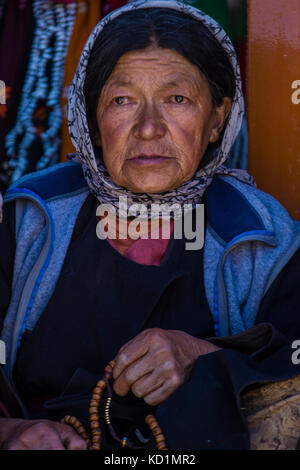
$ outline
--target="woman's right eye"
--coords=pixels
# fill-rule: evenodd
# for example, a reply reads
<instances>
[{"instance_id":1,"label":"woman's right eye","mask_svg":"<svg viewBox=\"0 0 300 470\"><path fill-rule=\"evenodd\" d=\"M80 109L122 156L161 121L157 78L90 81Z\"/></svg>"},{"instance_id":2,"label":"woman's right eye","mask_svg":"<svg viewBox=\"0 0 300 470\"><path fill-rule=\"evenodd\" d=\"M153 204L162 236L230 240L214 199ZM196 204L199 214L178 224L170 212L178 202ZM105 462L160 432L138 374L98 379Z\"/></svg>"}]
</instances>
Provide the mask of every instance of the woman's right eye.
<instances>
[{"instance_id":1,"label":"woman's right eye","mask_svg":"<svg viewBox=\"0 0 300 470\"><path fill-rule=\"evenodd\" d=\"M126 103L126 98L122 96L118 97L115 97L113 100L114 103L118 105L122 105Z\"/></svg>"}]
</instances>

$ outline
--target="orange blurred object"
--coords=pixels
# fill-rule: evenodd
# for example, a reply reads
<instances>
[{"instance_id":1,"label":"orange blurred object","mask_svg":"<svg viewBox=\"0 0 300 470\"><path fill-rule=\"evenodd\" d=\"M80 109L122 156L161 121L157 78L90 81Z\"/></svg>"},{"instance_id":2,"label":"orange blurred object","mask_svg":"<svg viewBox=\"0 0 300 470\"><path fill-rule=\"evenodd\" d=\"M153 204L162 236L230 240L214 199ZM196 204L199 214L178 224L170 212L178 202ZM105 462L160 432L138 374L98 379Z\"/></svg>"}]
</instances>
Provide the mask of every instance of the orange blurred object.
<instances>
[{"instance_id":1,"label":"orange blurred object","mask_svg":"<svg viewBox=\"0 0 300 470\"><path fill-rule=\"evenodd\" d=\"M61 102L63 117L61 141L61 154L60 161L65 161L67 154L75 152L74 148L69 135L67 120L67 90L71 83L76 70L79 59L83 48L91 32L101 18L101 2L93 0L77 0L75 22L69 44L67 54L65 66L63 89L62 93Z\"/></svg>"},{"instance_id":2,"label":"orange blurred object","mask_svg":"<svg viewBox=\"0 0 300 470\"><path fill-rule=\"evenodd\" d=\"M300 219L300 67L300 0L248 0L248 113L249 135L249 171L255 178L259 188L269 193L280 201L287 209L293 218Z\"/></svg>"}]
</instances>

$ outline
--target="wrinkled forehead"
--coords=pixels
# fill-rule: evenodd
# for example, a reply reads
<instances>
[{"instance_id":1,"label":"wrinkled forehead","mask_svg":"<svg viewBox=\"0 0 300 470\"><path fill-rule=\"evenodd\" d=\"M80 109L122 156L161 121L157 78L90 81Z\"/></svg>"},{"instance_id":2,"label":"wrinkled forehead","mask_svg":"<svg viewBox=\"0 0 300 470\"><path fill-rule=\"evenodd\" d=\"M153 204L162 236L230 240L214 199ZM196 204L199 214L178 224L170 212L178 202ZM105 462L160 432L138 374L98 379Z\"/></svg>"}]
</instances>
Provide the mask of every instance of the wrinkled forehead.
<instances>
[{"instance_id":1,"label":"wrinkled forehead","mask_svg":"<svg viewBox=\"0 0 300 470\"><path fill-rule=\"evenodd\" d=\"M107 80L110 86L130 86L136 80L142 81L150 75L154 78L156 82L166 83L169 85L176 85L187 82L204 77L199 68L194 64L184 55L172 49L155 46L150 46L143 49L132 50L123 54L118 60Z\"/></svg>"}]
</instances>

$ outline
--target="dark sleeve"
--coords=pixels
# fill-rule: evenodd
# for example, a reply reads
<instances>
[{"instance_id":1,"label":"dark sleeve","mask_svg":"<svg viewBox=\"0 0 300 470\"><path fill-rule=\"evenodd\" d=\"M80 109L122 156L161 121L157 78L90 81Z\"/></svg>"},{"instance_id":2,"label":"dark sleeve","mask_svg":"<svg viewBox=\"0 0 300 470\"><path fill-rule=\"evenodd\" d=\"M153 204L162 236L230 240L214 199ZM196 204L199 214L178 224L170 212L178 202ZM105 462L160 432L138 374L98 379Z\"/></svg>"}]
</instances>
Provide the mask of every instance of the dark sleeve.
<instances>
[{"instance_id":1,"label":"dark sleeve","mask_svg":"<svg viewBox=\"0 0 300 470\"><path fill-rule=\"evenodd\" d=\"M258 315L256 319L256 323L269 322L290 341L296 338L300 338L300 252L300 248L298 250L281 272L270 288L263 300L262 300Z\"/></svg>"},{"instance_id":2,"label":"dark sleeve","mask_svg":"<svg viewBox=\"0 0 300 470\"><path fill-rule=\"evenodd\" d=\"M210 341L222 348L216 352L199 357L196 361L189 380L164 402L158 408L157 417L162 428L168 437L170 447L192 449L249 449L250 443L246 421L242 411L241 394L255 384L285 380L300 374L300 364L294 364L292 360L293 349L292 344L295 339L300 339L300 249L293 257L280 273L262 301L254 327L240 334L224 338L209 338Z\"/></svg>"},{"instance_id":3,"label":"dark sleeve","mask_svg":"<svg viewBox=\"0 0 300 470\"><path fill-rule=\"evenodd\" d=\"M15 250L15 204L13 201L12 203L4 204L3 211L3 221L0 225L0 332L2 329L3 323L9 304L11 296L11 292L13 273Z\"/></svg>"},{"instance_id":4,"label":"dark sleeve","mask_svg":"<svg viewBox=\"0 0 300 470\"><path fill-rule=\"evenodd\" d=\"M261 361L268 357L285 345L291 346L293 340L300 338L300 248L290 260L277 277L262 300L254 327L240 334L224 338L210 338L209 340L215 344L223 348L236 349L248 355L257 361Z\"/></svg>"},{"instance_id":5,"label":"dark sleeve","mask_svg":"<svg viewBox=\"0 0 300 470\"><path fill-rule=\"evenodd\" d=\"M2 329L5 316L10 302L12 285L15 250L16 243L15 240L15 204L14 202L3 205L3 220L0 226L0 333ZM14 394L0 365L0 417L6 416L9 414L7 410L8 408L14 417L22 417L22 412L14 397Z\"/></svg>"},{"instance_id":6,"label":"dark sleeve","mask_svg":"<svg viewBox=\"0 0 300 470\"><path fill-rule=\"evenodd\" d=\"M3 211L3 221L0 225L0 333L3 327L3 323L10 301L13 276L14 259L16 247L15 224L15 201L4 204ZM86 225L88 220L90 220L91 214L94 215L97 204L97 199L92 195L90 193L83 205L77 218L71 241L69 247L80 234Z\"/></svg>"}]
</instances>

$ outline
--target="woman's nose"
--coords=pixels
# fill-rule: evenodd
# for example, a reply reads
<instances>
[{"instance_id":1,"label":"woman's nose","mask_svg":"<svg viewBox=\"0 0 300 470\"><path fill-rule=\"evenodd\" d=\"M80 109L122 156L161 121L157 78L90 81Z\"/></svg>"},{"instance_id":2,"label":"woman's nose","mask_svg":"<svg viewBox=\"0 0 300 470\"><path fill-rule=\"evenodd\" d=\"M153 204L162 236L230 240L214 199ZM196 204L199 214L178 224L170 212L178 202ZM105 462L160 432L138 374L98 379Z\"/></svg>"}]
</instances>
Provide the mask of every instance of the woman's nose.
<instances>
[{"instance_id":1,"label":"woman's nose","mask_svg":"<svg viewBox=\"0 0 300 470\"><path fill-rule=\"evenodd\" d=\"M136 123L134 127L134 137L145 140L150 140L163 137L166 132L166 125L164 122L163 117L159 109L159 107L154 104L145 104L141 110Z\"/></svg>"}]
</instances>

